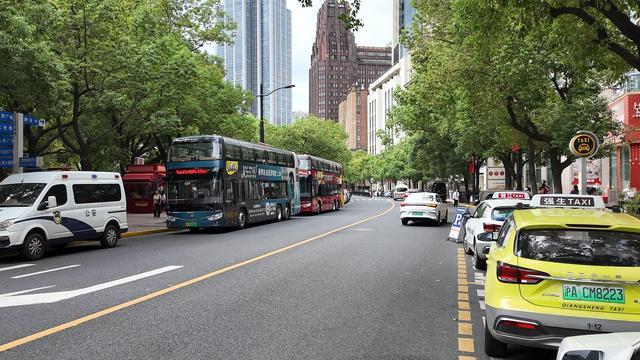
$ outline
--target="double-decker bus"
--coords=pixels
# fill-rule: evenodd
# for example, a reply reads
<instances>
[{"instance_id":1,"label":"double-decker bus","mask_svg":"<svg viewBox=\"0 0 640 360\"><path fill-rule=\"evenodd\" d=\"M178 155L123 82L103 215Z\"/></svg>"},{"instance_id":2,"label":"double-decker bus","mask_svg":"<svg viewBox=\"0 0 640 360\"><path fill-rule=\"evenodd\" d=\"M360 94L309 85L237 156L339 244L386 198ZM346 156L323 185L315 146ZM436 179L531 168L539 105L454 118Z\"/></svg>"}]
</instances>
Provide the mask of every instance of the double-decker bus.
<instances>
[{"instance_id":1,"label":"double-decker bus","mask_svg":"<svg viewBox=\"0 0 640 360\"><path fill-rule=\"evenodd\" d=\"M308 155L298 155L298 170L301 205L301 213L314 214L318 214L322 212L331 210L336 211L344 205L342 177L342 165L336 162Z\"/></svg>"},{"instance_id":2,"label":"double-decker bus","mask_svg":"<svg viewBox=\"0 0 640 360\"><path fill-rule=\"evenodd\" d=\"M215 135L176 138L169 149L167 168L167 227L175 229L188 229L195 231L199 229L215 227L234 227L243 228L250 223L274 220L285 220L301 211L296 169L297 161L296 153Z\"/></svg>"}]
</instances>

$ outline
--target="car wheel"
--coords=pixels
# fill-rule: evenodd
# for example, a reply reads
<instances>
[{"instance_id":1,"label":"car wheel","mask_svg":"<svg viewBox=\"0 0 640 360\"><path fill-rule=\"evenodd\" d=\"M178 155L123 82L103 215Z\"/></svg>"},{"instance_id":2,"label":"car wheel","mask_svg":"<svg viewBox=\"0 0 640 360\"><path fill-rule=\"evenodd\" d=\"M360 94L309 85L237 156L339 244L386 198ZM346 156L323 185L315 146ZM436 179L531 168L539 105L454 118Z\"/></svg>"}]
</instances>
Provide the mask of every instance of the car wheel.
<instances>
[{"instance_id":1,"label":"car wheel","mask_svg":"<svg viewBox=\"0 0 640 360\"><path fill-rule=\"evenodd\" d=\"M316 214L320 214L321 212L321 202L318 202L317 205Z\"/></svg>"},{"instance_id":2,"label":"car wheel","mask_svg":"<svg viewBox=\"0 0 640 360\"><path fill-rule=\"evenodd\" d=\"M189 228L189 232L192 233L199 233L200 231L200 229L198 228Z\"/></svg>"},{"instance_id":3,"label":"car wheel","mask_svg":"<svg viewBox=\"0 0 640 360\"><path fill-rule=\"evenodd\" d=\"M440 226L442 223L441 218L441 214L442 213L438 212L436 224L436 226Z\"/></svg>"},{"instance_id":4,"label":"car wheel","mask_svg":"<svg viewBox=\"0 0 640 360\"><path fill-rule=\"evenodd\" d=\"M487 326L485 325L484 343L486 355L494 357L503 357L507 356L508 352L508 346L504 343L495 339L490 332Z\"/></svg>"},{"instance_id":5,"label":"car wheel","mask_svg":"<svg viewBox=\"0 0 640 360\"><path fill-rule=\"evenodd\" d=\"M470 255L472 254L472 252L469 247L467 242L466 239L465 240L463 236L463 249L465 254Z\"/></svg>"},{"instance_id":6,"label":"car wheel","mask_svg":"<svg viewBox=\"0 0 640 360\"><path fill-rule=\"evenodd\" d=\"M246 215L246 211L243 209L241 209L238 215L238 228L240 229L244 229L246 226L246 220L247 222Z\"/></svg>"},{"instance_id":7,"label":"car wheel","mask_svg":"<svg viewBox=\"0 0 640 360\"><path fill-rule=\"evenodd\" d=\"M279 205L278 204L276 211L276 221L278 221L278 222L282 221L282 207Z\"/></svg>"},{"instance_id":8,"label":"car wheel","mask_svg":"<svg viewBox=\"0 0 640 360\"><path fill-rule=\"evenodd\" d=\"M446 224L448 221L448 209L445 213L445 217L442 220L442 224Z\"/></svg>"},{"instance_id":9,"label":"car wheel","mask_svg":"<svg viewBox=\"0 0 640 360\"><path fill-rule=\"evenodd\" d=\"M120 237L120 233L118 227L113 224L108 224L105 229L101 239L100 238L100 243L103 248L112 248L116 246L118 241Z\"/></svg>"},{"instance_id":10,"label":"car wheel","mask_svg":"<svg viewBox=\"0 0 640 360\"><path fill-rule=\"evenodd\" d=\"M44 257L47 249L47 242L45 236L38 232L32 232L26 237L21 248L21 254L24 259L31 261L38 260Z\"/></svg>"},{"instance_id":11,"label":"car wheel","mask_svg":"<svg viewBox=\"0 0 640 360\"><path fill-rule=\"evenodd\" d=\"M481 270L485 270L486 268L486 261L485 259L481 259L478 254L478 250L474 243L474 249L473 260L472 262L475 269Z\"/></svg>"},{"instance_id":12,"label":"car wheel","mask_svg":"<svg viewBox=\"0 0 640 360\"><path fill-rule=\"evenodd\" d=\"M407 219L401 219L402 225L408 225L409 220Z\"/></svg>"}]
</instances>

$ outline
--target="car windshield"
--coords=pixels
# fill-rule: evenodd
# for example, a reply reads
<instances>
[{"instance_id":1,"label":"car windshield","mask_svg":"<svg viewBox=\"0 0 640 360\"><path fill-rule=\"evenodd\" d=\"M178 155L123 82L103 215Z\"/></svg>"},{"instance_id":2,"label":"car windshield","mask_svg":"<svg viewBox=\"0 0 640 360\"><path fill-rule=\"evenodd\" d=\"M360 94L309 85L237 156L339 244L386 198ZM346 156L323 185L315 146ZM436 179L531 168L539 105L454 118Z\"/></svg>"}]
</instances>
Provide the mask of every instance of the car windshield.
<instances>
[{"instance_id":1,"label":"car windshield","mask_svg":"<svg viewBox=\"0 0 640 360\"><path fill-rule=\"evenodd\" d=\"M0 185L0 207L28 207L34 204L34 203L46 185L43 183L17 183L15 184L8 184Z\"/></svg>"},{"instance_id":2,"label":"car windshield","mask_svg":"<svg viewBox=\"0 0 640 360\"><path fill-rule=\"evenodd\" d=\"M535 260L563 263L602 266L611 266L634 267L640 266L640 234L626 232L594 230L574 230L553 229L549 230L524 230L520 232L517 243L517 254L522 257Z\"/></svg>"},{"instance_id":3,"label":"car windshield","mask_svg":"<svg viewBox=\"0 0 640 360\"><path fill-rule=\"evenodd\" d=\"M502 208L499 208L493 209L492 214L492 219L498 221L502 221L506 220L506 218L510 216L514 209L513 207L506 207Z\"/></svg>"},{"instance_id":4,"label":"car windshield","mask_svg":"<svg viewBox=\"0 0 640 360\"><path fill-rule=\"evenodd\" d=\"M207 141L203 142L181 142L175 143L170 147L169 154L169 161L176 162L187 161L210 160L214 160L221 159L221 151L220 144L216 141Z\"/></svg>"},{"instance_id":5,"label":"car windshield","mask_svg":"<svg viewBox=\"0 0 640 360\"><path fill-rule=\"evenodd\" d=\"M435 202L435 195L431 194L412 194L407 198L407 202Z\"/></svg>"}]
</instances>

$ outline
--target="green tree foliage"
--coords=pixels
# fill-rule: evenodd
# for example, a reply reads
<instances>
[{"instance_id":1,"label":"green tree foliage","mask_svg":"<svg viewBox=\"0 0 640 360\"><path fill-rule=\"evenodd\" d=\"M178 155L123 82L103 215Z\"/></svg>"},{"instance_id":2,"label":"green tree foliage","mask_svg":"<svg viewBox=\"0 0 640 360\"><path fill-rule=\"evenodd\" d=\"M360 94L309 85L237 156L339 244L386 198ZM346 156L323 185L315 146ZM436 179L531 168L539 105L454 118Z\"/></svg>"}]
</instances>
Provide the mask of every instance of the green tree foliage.
<instances>
[{"instance_id":1,"label":"green tree foliage","mask_svg":"<svg viewBox=\"0 0 640 360\"><path fill-rule=\"evenodd\" d=\"M112 169L117 164L128 164L138 155L154 161L165 161L167 147L174 136L215 133L249 140L255 140L257 121L247 113L252 96L240 89L226 83L220 60L201 51L203 45L210 42L225 42L231 39L234 27L223 15L219 0L156 0L141 2L133 0L62 0L18 2L1 0L6 3L3 8L12 10L0 14L0 52L3 56L0 64L10 71L0 74L0 106L6 109L31 112L48 120L46 129L27 129L27 151L34 155L55 154L55 160L63 164L77 161L82 169Z\"/></svg>"},{"instance_id":2,"label":"green tree foliage","mask_svg":"<svg viewBox=\"0 0 640 360\"><path fill-rule=\"evenodd\" d=\"M299 119L291 125L277 126L265 124L265 141L272 146L295 152L298 154L306 154L315 156L338 162L344 165L348 163L352 155L347 147L346 142L348 137L343 127L339 124L332 121L328 121L312 116Z\"/></svg>"},{"instance_id":3,"label":"green tree foliage","mask_svg":"<svg viewBox=\"0 0 640 360\"><path fill-rule=\"evenodd\" d=\"M526 22L514 8L501 3L466 0L425 0L416 3L418 21L414 22L413 36L408 39L416 71L412 84L398 96L399 105L393 113L394 122L410 133L421 133L422 140L417 144L427 150L417 151L444 160L449 153L461 159L497 157L509 163L512 145L518 145L527 149L530 160L541 150L550 161L557 192L559 191L561 171L574 160L566 148L569 140L578 129L590 130L601 136L617 130L607 110L605 101L599 95L604 87L612 82L620 73L620 61L593 43L588 37L570 38L563 34L573 31L566 22L534 19ZM599 56L599 62L583 57L585 51ZM460 162L448 159L456 170L465 169ZM431 164L425 172L439 173L437 164Z\"/></svg>"}]
</instances>

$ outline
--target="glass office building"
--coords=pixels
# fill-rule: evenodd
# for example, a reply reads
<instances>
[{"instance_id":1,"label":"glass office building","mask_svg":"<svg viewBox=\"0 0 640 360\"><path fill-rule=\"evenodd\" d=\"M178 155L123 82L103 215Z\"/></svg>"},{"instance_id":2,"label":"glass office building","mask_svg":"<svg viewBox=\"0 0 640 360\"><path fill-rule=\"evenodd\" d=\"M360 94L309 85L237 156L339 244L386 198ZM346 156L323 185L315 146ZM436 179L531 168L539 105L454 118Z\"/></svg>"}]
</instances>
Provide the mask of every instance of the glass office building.
<instances>
[{"instance_id":1,"label":"glass office building","mask_svg":"<svg viewBox=\"0 0 640 360\"><path fill-rule=\"evenodd\" d=\"M237 25L235 41L234 46L219 45L215 46L215 53L224 60L227 81L240 86L254 94L254 101L251 107L251 112L258 117L258 95L260 91L260 77L262 81L265 94L275 89L292 83L291 48L291 13L286 6L286 0L223 0L222 3L227 16L231 17ZM292 94L291 89L282 89L264 99L264 118L273 124L279 125L292 123ZM261 24L261 33L257 34L258 24ZM257 44L261 37L261 45Z\"/></svg>"}]
</instances>

